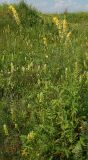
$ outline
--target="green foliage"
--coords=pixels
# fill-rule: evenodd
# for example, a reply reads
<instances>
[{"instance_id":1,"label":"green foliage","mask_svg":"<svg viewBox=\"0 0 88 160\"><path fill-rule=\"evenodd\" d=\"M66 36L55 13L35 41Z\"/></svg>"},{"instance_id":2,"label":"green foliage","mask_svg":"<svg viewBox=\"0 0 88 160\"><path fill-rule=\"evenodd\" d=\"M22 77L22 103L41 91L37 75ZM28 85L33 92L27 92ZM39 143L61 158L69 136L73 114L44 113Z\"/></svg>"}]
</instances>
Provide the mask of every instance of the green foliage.
<instances>
[{"instance_id":1,"label":"green foliage","mask_svg":"<svg viewBox=\"0 0 88 160\"><path fill-rule=\"evenodd\" d=\"M88 13L82 14L67 14L67 18L69 23L69 30L72 34L70 40L65 39L61 39L57 28L53 22L52 19L54 15L45 15L28 6L23 2L15 6L22 24L18 26L9 10L7 5L2 6L0 9L1 16L0 23L0 30L1 34L0 39L0 105L0 160L18 160L16 159L25 160L87 160L88 158L88 33L85 21L85 14L88 16ZM62 20L65 15L60 15Z\"/></svg>"}]
</instances>

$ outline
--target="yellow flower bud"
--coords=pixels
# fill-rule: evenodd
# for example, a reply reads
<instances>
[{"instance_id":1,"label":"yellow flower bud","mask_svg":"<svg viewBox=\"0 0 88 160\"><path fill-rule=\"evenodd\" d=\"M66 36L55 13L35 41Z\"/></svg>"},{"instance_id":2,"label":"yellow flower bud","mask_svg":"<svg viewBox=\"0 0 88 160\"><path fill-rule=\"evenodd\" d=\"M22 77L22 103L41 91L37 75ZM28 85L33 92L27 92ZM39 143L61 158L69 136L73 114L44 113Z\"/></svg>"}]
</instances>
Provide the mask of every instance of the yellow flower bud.
<instances>
[{"instance_id":1,"label":"yellow flower bud","mask_svg":"<svg viewBox=\"0 0 88 160\"><path fill-rule=\"evenodd\" d=\"M32 131L27 135L27 139L30 140L34 140L36 133L35 135L34 131Z\"/></svg>"}]
</instances>

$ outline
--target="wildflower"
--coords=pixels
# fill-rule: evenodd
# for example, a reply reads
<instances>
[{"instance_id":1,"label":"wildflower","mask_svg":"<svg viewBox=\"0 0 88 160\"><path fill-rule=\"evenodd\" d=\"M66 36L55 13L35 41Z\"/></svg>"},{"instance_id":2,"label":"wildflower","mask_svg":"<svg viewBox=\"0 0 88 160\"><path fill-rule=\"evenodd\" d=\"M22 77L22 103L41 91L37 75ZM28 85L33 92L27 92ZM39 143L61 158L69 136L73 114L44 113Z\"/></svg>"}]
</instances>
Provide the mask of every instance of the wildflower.
<instances>
[{"instance_id":1,"label":"wildflower","mask_svg":"<svg viewBox=\"0 0 88 160\"><path fill-rule=\"evenodd\" d=\"M61 36L62 32L62 21L56 17L53 17L53 21L54 23L57 27L59 32L59 36Z\"/></svg>"},{"instance_id":2,"label":"wildflower","mask_svg":"<svg viewBox=\"0 0 88 160\"><path fill-rule=\"evenodd\" d=\"M7 135L9 135L8 129L6 123L5 125L4 123L3 128L5 135L9 136Z\"/></svg>"},{"instance_id":3,"label":"wildflower","mask_svg":"<svg viewBox=\"0 0 88 160\"><path fill-rule=\"evenodd\" d=\"M56 26L58 26L60 21L59 20L57 17L53 17L53 22L54 22Z\"/></svg>"},{"instance_id":4,"label":"wildflower","mask_svg":"<svg viewBox=\"0 0 88 160\"><path fill-rule=\"evenodd\" d=\"M27 149L23 149L22 152L22 156L27 156L28 154Z\"/></svg>"},{"instance_id":5,"label":"wildflower","mask_svg":"<svg viewBox=\"0 0 88 160\"><path fill-rule=\"evenodd\" d=\"M45 37L44 36L43 41L45 46L47 47L47 38Z\"/></svg>"},{"instance_id":6,"label":"wildflower","mask_svg":"<svg viewBox=\"0 0 88 160\"><path fill-rule=\"evenodd\" d=\"M15 20L18 26L19 25L21 24L19 16L14 6L12 4L11 6L10 4L9 9L12 13Z\"/></svg>"},{"instance_id":7,"label":"wildflower","mask_svg":"<svg viewBox=\"0 0 88 160\"><path fill-rule=\"evenodd\" d=\"M27 135L27 139L30 140L34 140L36 133L35 135L34 131L32 131Z\"/></svg>"},{"instance_id":8,"label":"wildflower","mask_svg":"<svg viewBox=\"0 0 88 160\"><path fill-rule=\"evenodd\" d=\"M66 33L68 28L68 24L66 19L64 19L63 22L63 32Z\"/></svg>"}]
</instances>

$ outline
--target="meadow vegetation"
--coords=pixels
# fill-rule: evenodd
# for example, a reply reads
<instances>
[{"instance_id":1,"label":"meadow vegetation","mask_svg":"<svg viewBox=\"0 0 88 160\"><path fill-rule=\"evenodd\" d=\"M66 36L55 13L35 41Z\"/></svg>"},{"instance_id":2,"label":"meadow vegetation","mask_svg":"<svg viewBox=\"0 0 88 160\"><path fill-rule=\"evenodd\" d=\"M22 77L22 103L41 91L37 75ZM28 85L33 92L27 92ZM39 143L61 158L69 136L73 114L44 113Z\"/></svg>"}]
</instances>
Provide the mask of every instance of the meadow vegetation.
<instances>
[{"instance_id":1,"label":"meadow vegetation","mask_svg":"<svg viewBox=\"0 0 88 160\"><path fill-rule=\"evenodd\" d=\"M88 13L80 13L52 14L46 14L39 12L31 7L22 2L17 5L11 5L9 6L5 4L0 6L0 160L88 160L88 20Z\"/></svg>"}]
</instances>

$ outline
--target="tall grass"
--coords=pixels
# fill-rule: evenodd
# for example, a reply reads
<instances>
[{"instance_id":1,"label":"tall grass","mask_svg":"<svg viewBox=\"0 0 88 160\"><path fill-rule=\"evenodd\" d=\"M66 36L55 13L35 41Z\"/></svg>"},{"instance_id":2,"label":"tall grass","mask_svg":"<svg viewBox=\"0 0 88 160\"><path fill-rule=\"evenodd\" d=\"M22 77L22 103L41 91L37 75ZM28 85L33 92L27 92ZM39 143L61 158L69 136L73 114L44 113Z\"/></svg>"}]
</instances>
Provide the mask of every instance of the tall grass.
<instances>
[{"instance_id":1,"label":"tall grass","mask_svg":"<svg viewBox=\"0 0 88 160\"><path fill-rule=\"evenodd\" d=\"M87 13L60 15L45 15L28 6L24 2L17 5L13 5L20 19L20 24L18 25L13 14L8 8L10 6L6 5L1 7L0 12L1 17L0 20L0 91L0 160L6 160L4 159L13 160L17 159L24 160L69 160L88 160L88 37L87 24L85 16Z\"/></svg>"}]
</instances>

